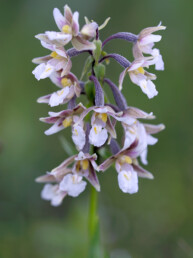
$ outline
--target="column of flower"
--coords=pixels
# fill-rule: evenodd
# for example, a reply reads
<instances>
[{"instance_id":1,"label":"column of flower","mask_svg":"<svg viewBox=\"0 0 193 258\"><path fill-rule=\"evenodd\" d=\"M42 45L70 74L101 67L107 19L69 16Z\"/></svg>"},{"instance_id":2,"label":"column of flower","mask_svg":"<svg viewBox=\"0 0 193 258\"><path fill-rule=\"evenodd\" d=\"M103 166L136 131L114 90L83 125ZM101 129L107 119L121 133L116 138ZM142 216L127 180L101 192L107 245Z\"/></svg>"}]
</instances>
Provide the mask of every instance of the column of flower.
<instances>
[{"instance_id":1,"label":"column of flower","mask_svg":"<svg viewBox=\"0 0 193 258\"><path fill-rule=\"evenodd\" d=\"M72 133L72 139L77 149L77 153L65 160L56 168L42 176L38 177L35 181L46 183L41 193L43 199L51 201L52 205L57 206L61 204L63 199L66 195L75 197L85 190L88 180L96 190L101 191L97 173L101 171L106 171L114 162L118 175L118 185L123 192L132 194L138 192L138 177L144 177L152 179L153 175L139 165L138 157L143 164L147 164L147 153L148 145L154 145L158 140L151 135L164 129L164 124L154 125L140 122L139 119L155 119L153 113L147 113L135 107L128 106L125 98L121 92L124 77L128 73L132 82L140 87L143 92L150 98L155 97L158 93L152 80L156 79L155 75L143 69L155 64L155 70L164 70L164 64L158 49L154 48L154 43L161 40L161 36L152 34L156 31L166 29L160 25L142 30L138 36L127 32L120 32L112 35L103 42L99 39L99 31L107 25L109 18L100 26L95 22L91 22L86 18L86 23L80 31L79 26L79 12L72 13L69 7L65 4L63 16L56 7L53 13L59 32L49 31L36 36L44 47L51 51L50 55L33 59L34 63L38 64L33 73L38 80L48 78L59 88L57 91L39 98L38 103L46 103L52 107L67 104L67 109L57 112L49 112L49 116L39 120L53 125L44 133L49 136L70 126ZM113 39L122 39L132 43L134 59L132 63L122 56L116 53L107 54L104 50L105 45ZM105 77L105 61L112 58L124 68L119 78L119 88L109 79ZM71 72L72 58L85 52L89 54L80 80ZM96 164L98 149L108 144L113 155L100 164ZM124 135L121 149L116 139L116 123L121 123ZM104 91L107 84L110 88L115 100L115 104L109 103ZM78 102L80 95L84 95L87 99L84 105ZM71 42L73 48L66 50L65 47ZM83 82L82 78L87 78Z\"/></svg>"}]
</instances>

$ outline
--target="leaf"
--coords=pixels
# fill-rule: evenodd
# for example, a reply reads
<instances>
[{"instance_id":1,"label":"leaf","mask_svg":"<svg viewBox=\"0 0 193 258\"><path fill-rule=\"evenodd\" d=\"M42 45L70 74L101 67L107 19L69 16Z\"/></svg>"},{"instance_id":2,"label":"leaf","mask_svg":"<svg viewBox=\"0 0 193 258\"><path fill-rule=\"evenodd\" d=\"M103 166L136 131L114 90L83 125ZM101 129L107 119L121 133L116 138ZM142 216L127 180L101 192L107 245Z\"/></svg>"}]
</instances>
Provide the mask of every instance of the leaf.
<instances>
[{"instance_id":1,"label":"leaf","mask_svg":"<svg viewBox=\"0 0 193 258\"><path fill-rule=\"evenodd\" d=\"M90 55L86 60L84 66L80 79L81 81L83 79L86 74L89 70L91 63L92 65L93 59Z\"/></svg>"},{"instance_id":2,"label":"leaf","mask_svg":"<svg viewBox=\"0 0 193 258\"><path fill-rule=\"evenodd\" d=\"M99 40L94 40L94 43L96 47L93 51L94 58L96 63L98 63L98 61L101 55L102 47L102 42Z\"/></svg>"},{"instance_id":3,"label":"leaf","mask_svg":"<svg viewBox=\"0 0 193 258\"><path fill-rule=\"evenodd\" d=\"M103 64L99 64L95 66L94 69L95 74L99 81L103 81L103 80L105 76L106 69L104 65Z\"/></svg>"},{"instance_id":4,"label":"leaf","mask_svg":"<svg viewBox=\"0 0 193 258\"><path fill-rule=\"evenodd\" d=\"M60 136L59 139L61 143L63 148L68 156L70 156L74 155L75 152L76 154L76 150L75 148L73 144L72 146L72 143L67 140L64 136Z\"/></svg>"}]
</instances>

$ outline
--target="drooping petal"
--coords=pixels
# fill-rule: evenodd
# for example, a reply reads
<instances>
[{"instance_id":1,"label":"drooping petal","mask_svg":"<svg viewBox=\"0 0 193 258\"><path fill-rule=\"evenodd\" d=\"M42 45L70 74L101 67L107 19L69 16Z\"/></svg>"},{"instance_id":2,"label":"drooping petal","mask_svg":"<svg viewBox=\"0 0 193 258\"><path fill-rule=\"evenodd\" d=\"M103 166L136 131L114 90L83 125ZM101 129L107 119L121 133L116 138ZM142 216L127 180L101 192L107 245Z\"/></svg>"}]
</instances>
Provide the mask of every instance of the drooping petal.
<instances>
[{"instance_id":1,"label":"drooping petal","mask_svg":"<svg viewBox=\"0 0 193 258\"><path fill-rule=\"evenodd\" d=\"M79 125L75 125L77 126L73 126L72 131L72 138L74 143L78 148L78 150L82 150L83 146L84 147L86 139L86 135L84 129Z\"/></svg>"},{"instance_id":2,"label":"drooping petal","mask_svg":"<svg viewBox=\"0 0 193 258\"><path fill-rule=\"evenodd\" d=\"M63 88L63 89L53 93L51 96L50 101L49 99L49 104L51 107L56 106L58 106L60 104L64 103L64 102L70 91L69 87L67 87Z\"/></svg>"},{"instance_id":3,"label":"drooping petal","mask_svg":"<svg viewBox=\"0 0 193 258\"><path fill-rule=\"evenodd\" d=\"M142 90L148 97L150 99L157 95L158 93L154 84L151 80L141 80L139 83L139 85Z\"/></svg>"},{"instance_id":4,"label":"drooping petal","mask_svg":"<svg viewBox=\"0 0 193 258\"><path fill-rule=\"evenodd\" d=\"M138 177L136 172L132 170L128 171L122 171L118 173L118 183L120 188L124 193L128 193L132 194L138 192Z\"/></svg>"},{"instance_id":5,"label":"drooping petal","mask_svg":"<svg viewBox=\"0 0 193 258\"><path fill-rule=\"evenodd\" d=\"M87 184L85 181L82 181L82 177L74 174L69 174L65 176L64 176L63 180L60 183L59 188L62 192L63 191L67 192L69 196L76 197L85 190L85 188Z\"/></svg>"},{"instance_id":6,"label":"drooping petal","mask_svg":"<svg viewBox=\"0 0 193 258\"><path fill-rule=\"evenodd\" d=\"M108 137L107 129L105 128L101 128L103 127L95 125L93 126L92 127L90 131L89 138L89 140L90 144L95 145L93 146L99 147L103 145L106 141Z\"/></svg>"},{"instance_id":7,"label":"drooping petal","mask_svg":"<svg viewBox=\"0 0 193 258\"><path fill-rule=\"evenodd\" d=\"M54 71L54 67L49 65L47 65L43 63L40 64L31 72L36 76L34 77L38 80L46 78L50 76Z\"/></svg>"},{"instance_id":8,"label":"drooping petal","mask_svg":"<svg viewBox=\"0 0 193 258\"><path fill-rule=\"evenodd\" d=\"M56 185L46 184L43 189L41 193L41 195L42 199L49 200L51 201L51 205L54 206L59 206L62 202L63 198L66 196L66 192L60 191L58 187L58 185Z\"/></svg>"}]
</instances>

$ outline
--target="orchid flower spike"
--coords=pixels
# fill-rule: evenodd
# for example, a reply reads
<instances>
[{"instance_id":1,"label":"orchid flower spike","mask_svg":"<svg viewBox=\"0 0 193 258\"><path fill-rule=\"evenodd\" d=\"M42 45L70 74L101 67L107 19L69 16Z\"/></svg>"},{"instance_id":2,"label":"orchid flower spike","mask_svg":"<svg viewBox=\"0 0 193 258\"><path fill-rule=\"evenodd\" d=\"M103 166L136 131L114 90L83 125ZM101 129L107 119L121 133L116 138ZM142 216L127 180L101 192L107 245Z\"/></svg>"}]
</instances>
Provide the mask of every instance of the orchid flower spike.
<instances>
[{"instance_id":1,"label":"orchid flower spike","mask_svg":"<svg viewBox=\"0 0 193 258\"><path fill-rule=\"evenodd\" d=\"M102 42L100 38L101 30L105 28L110 18L106 19L100 27L95 21L85 18L85 23L81 29L79 25L79 15L77 11L73 13L69 6L65 4L63 15L58 8L54 8L53 15L59 31L51 31L47 30L43 33L36 35L43 47L51 51L49 55L32 59L37 66L32 72L37 80L49 78L48 84L51 83L58 88L37 99L37 103L45 103L56 110L49 112L47 117L43 117L39 120L52 126L45 131L46 135L71 131L70 137L76 148L64 146L69 157L54 169L37 178L36 182L45 184L41 192L42 199L49 201L52 206L58 206L62 204L64 198L68 196L77 197L85 190L89 182L97 192L101 189L98 177L105 171L114 164L117 172L119 189L125 193L133 194L138 192L138 183L139 177L153 179L153 175L147 170L141 167L140 163L147 165L148 161L147 157L149 145L154 145L159 140L153 136L165 128L163 124L154 125L143 121L154 119L153 112L146 112L136 107L130 106L122 88L124 77L128 74L131 81L141 88L142 92L150 99L159 94L153 82L157 76L145 70L154 65L156 70L164 70L164 63L159 49L154 48L154 43L161 41L161 36L152 33L166 28L160 24L157 26L144 29L137 35L130 32L118 32L110 36ZM118 53L108 53L103 50L107 43L117 39L121 39L133 44L133 63ZM119 87L110 79L106 77L106 64L111 58L124 69L119 78ZM88 55L84 65L81 78L73 73L72 61L82 55ZM109 145L113 156L107 157ZM113 103L110 99L108 87L114 98ZM73 44L71 48L67 48L69 43Z\"/></svg>"}]
</instances>

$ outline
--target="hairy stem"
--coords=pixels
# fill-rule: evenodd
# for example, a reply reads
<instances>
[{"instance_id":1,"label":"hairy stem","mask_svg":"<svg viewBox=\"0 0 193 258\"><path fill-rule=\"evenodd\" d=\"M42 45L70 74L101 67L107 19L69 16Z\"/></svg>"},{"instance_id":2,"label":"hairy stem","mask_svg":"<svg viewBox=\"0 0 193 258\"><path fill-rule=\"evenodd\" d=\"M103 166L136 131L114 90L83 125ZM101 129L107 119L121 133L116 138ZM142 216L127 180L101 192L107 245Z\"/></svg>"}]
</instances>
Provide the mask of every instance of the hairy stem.
<instances>
[{"instance_id":1,"label":"hairy stem","mask_svg":"<svg viewBox=\"0 0 193 258\"><path fill-rule=\"evenodd\" d=\"M105 40L104 41L102 44L102 48L103 47L110 41L114 39L122 39L132 43L135 43L136 42L138 37L137 36L137 35L131 33L125 32L120 32L115 34L114 34L109 37Z\"/></svg>"}]
</instances>

